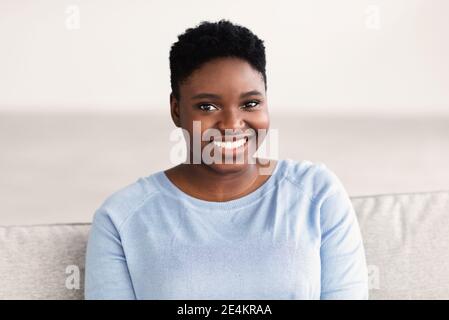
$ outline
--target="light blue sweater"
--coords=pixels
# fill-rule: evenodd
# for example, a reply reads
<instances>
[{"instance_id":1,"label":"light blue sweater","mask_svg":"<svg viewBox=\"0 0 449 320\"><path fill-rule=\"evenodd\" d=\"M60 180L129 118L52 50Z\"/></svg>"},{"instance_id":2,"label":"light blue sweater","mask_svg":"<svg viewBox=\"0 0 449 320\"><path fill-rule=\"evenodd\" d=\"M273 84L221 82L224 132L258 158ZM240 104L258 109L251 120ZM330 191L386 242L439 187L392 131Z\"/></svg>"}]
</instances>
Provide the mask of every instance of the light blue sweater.
<instances>
[{"instance_id":1,"label":"light blue sweater","mask_svg":"<svg viewBox=\"0 0 449 320\"><path fill-rule=\"evenodd\" d=\"M247 196L224 202L211 202L192 197L175 186L162 171L141 178L109 196L95 213L89 237L86 258L85 299L338 299L368 299L368 277L363 244L357 219L349 197L338 177L323 164L287 159L279 160L274 172L264 184Z\"/></svg>"}]
</instances>

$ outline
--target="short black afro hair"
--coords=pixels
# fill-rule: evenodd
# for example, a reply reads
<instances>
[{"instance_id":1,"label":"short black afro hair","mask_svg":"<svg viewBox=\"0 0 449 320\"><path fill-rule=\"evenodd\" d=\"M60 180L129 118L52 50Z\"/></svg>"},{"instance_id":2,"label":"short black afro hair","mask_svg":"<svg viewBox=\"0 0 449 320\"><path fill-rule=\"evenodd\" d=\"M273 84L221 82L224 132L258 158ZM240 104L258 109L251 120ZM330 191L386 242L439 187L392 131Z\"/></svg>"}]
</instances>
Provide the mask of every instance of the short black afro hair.
<instances>
[{"instance_id":1,"label":"short black afro hair","mask_svg":"<svg viewBox=\"0 0 449 320\"><path fill-rule=\"evenodd\" d=\"M179 85L190 76L192 72L199 68L203 64L218 57L237 57L245 60L254 68L262 74L266 90L267 86L266 73L265 69L266 65L265 48L262 40L245 27L234 24L224 18L219 21L213 22L203 21L194 28L189 28L182 34L178 36L178 41L172 45L169 58L171 75L170 77L172 93L176 99L180 99Z\"/></svg>"}]
</instances>

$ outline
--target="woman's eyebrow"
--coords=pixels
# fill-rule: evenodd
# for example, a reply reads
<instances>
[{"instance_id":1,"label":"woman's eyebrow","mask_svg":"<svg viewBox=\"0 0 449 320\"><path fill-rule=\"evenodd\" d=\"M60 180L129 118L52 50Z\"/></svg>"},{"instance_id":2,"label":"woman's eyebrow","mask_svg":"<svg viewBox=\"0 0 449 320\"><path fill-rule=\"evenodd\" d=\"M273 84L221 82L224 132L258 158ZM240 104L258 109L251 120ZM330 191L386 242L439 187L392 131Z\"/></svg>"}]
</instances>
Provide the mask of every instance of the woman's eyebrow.
<instances>
[{"instance_id":1,"label":"woman's eyebrow","mask_svg":"<svg viewBox=\"0 0 449 320\"><path fill-rule=\"evenodd\" d=\"M252 90L245 93L242 93L240 96L240 98L244 98L249 96L258 95L262 96L262 93L257 90Z\"/></svg>"},{"instance_id":2,"label":"woman's eyebrow","mask_svg":"<svg viewBox=\"0 0 449 320\"><path fill-rule=\"evenodd\" d=\"M192 101L194 99L201 99L205 98L216 99L220 99L221 97L220 95L209 93L200 93L191 97Z\"/></svg>"},{"instance_id":3,"label":"woman's eyebrow","mask_svg":"<svg viewBox=\"0 0 449 320\"><path fill-rule=\"evenodd\" d=\"M216 94L210 93L200 93L191 97L191 99L202 99L206 98L215 99L220 99L221 97L221 96ZM260 91L256 90L252 90L241 94L239 98L243 98L254 95L262 95L262 93Z\"/></svg>"}]
</instances>

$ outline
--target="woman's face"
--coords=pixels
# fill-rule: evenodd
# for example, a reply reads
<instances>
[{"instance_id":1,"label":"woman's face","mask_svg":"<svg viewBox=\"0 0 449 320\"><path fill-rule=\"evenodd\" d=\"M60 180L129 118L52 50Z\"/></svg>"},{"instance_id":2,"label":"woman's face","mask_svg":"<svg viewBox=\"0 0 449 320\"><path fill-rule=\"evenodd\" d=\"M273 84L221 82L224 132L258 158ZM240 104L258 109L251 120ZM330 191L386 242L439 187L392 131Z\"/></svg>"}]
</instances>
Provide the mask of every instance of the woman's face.
<instances>
[{"instance_id":1,"label":"woman's face","mask_svg":"<svg viewBox=\"0 0 449 320\"><path fill-rule=\"evenodd\" d=\"M223 173L240 171L245 169L249 164L248 159L250 159L263 141L269 129L269 118L264 80L262 75L243 59L225 57L215 59L206 63L192 73L180 86L180 98L178 102L172 94L170 98L172 119L177 127L181 127L189 134L186 138L190 139L190 163L200 163L195 161L195 151L199 160L215 171ZM226 149L224 145L213 142L234 141L239 140L243 138L240 142L245 144L236 146L228 144ZM212 163L204 163L205 155L212 159ZM194 121L198 121L196 127L196 135L194 135ZM195 150L194 144L201 147Z\"/></svg>"}]
</instances>

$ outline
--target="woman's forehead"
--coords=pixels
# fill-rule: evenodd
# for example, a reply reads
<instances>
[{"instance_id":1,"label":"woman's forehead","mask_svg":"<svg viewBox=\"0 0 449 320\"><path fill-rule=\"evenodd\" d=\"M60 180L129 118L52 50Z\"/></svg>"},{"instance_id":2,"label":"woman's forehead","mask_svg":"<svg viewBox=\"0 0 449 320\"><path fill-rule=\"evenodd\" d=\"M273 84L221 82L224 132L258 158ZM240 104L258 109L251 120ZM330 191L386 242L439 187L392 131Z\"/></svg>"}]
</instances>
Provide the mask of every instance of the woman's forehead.
<instances>
[{"instance_id":1,"label":"woman's forehead","mask_svg":"<svg viewBox=\"0 0 449 320\"><path fill-rule=\"evenodd\" d=\"M244 60L230 59L209 62L193 72L181 85L181 90L190 96L194 96L205 92L219 95L223 95L231 92L238 95L255 90L263 92L264 88L264 80L262 74L255 69Z\"/></svg>"}]
</instances>

